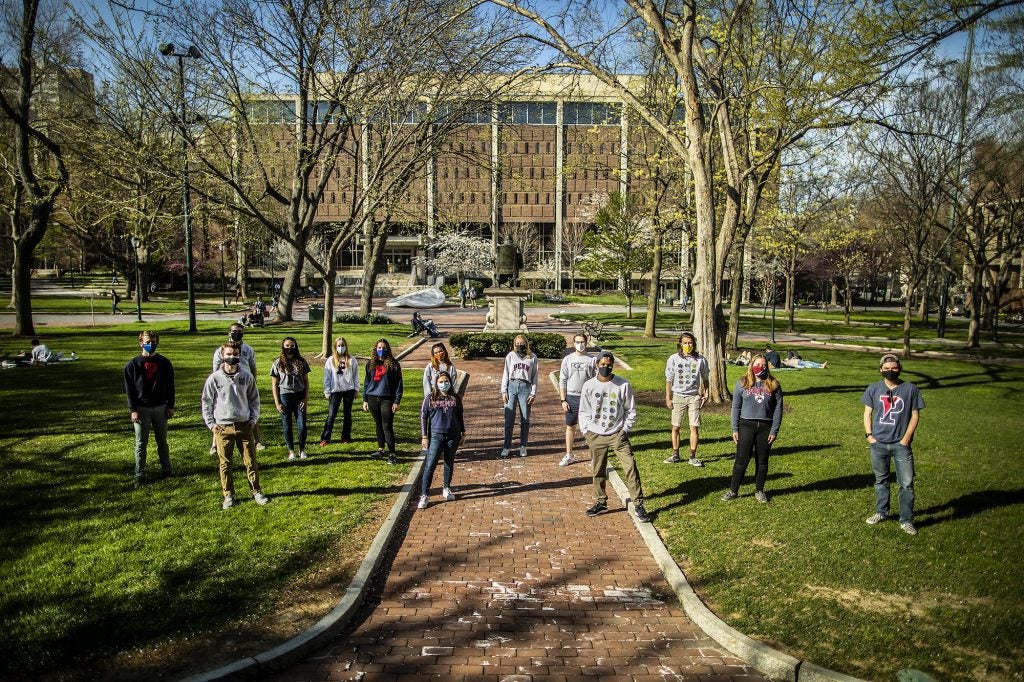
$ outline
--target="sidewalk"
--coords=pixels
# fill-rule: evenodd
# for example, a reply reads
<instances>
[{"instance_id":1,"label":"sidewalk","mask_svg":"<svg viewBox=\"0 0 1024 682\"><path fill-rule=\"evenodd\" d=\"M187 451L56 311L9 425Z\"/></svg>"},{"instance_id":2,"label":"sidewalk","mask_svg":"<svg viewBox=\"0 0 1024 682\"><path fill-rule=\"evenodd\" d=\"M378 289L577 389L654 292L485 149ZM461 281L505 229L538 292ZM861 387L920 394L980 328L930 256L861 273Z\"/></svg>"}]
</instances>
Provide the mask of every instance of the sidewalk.
<instances>
[{"instance_id":1,"label":"sidewalk","mask_svg":"<svg viewBox=\"0 0 1024 682\"><path fill-rule=\"evenodd\" d=\"M545 375L557 369L556 360L545 361L531 428L529 457L496 460L502 437L502 407L499 393L500 359L456 363L472 375L466 397L467 440L456 461L453 486L457 499L447 503L440 498L441 465L435 472L428 509L407 509L408 524L353 628L329 646L275 677L280 680L560 680L585 678L644 680L680 679L749 680L765 678L724 651L686 617L628 514L610 490L610 512L592 519L583 514L592 501L590 460L564 468L556 465L564 451L564 428L556 392ZM429 342L403 361L406 367L424 367L429 353ZM409 412L419 402L410 395ZM518 425L512 445L518 448Z\"/></svg>"}]
</instances>

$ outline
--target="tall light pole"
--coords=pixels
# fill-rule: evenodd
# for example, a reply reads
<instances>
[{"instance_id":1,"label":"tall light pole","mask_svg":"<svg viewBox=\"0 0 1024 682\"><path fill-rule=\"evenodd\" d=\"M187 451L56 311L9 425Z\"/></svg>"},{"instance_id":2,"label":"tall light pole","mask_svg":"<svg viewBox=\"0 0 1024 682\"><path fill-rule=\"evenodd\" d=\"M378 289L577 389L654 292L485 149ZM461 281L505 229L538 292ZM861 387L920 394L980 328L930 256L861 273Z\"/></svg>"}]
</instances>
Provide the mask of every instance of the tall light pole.
<instances>
[{"instance_id":1,"label":"tall light pole","mask_svg":"<svg viewBox=\"0 0 1024 682\"><path fill-rule=\"evenodd\" d=\"M225 269L225 258L226 242L222 241L219 246L221 265L221 278L222 300L222 307L226 307L226 292Z\"/></svg>"},{"instance_id":2,"label":"tall light pole","mask_svg":"<svg viewBox=\"0 0 1024 682\"><path fill-rule=\"evenodd\" d=\"M777 258L773 258L771 265L771 287L772 307L771 326L770 343L774 345L776 343L775 334L776 319L777 275L779 264Z\"/></svg>"},{"instance_id":3,"label":"tall light pole","mask_svg":"<svg viewBox=\"0 0 1024 682\"><path fill-rule=\"evenodd\" d=\"M159 45L159 52L164 56L177 58L178 68L180 103L180 127L183 158L182 172L183 186L183 223L185 240L186 277L189 320L189 332L194 334L197 330L195 308L195 296L194 289L192 235L190 220L190 190L188 168L188 143L183 58L198 58L202 55L196 47L190 46L183 52L177 52L173 43L163 43Z\"/></svg>"},{"instance_id":4,"label":"tall light pole","mask_svg":"<svg viewBox=\"0 0 1024 682\"><path fill-rule=\"evenodd\" d=\"M139 247L141 246L141 241L139 237L133 235L130 240L133 252L135 269L135 290L137 305L137 318L138 322L142 323L141 300L142 293L141 286L141 277L138 254Z\"/></svg>"}]
</instances>

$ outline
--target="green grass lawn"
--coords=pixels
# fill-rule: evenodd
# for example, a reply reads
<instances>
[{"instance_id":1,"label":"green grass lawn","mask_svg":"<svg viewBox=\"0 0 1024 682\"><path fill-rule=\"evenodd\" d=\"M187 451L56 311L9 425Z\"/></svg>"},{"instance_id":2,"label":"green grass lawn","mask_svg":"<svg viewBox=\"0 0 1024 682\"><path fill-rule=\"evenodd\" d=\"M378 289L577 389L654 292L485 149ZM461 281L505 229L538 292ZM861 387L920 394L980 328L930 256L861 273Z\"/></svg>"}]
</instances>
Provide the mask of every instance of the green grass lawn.
<instances>
[{"instance_id":1,"label":"green grass lawn","mask_svg":"<svg viewBox=\"0 0 1024 682\"><path fill-rule=\"evenodd\" d=\"M106 314L111 312L111 301L110 297L96 296L38 295L32 298L33 312L54 314L65 313L89 313ZM183 296L173 293L158 293L152 295L151 300L142 302L143 319L149 312L176 313L187 312L187 303ZM233 291L228 296L228 306L222 306L220 296L202 295L196 298L196 311L208 313L236 310L241 310L247 306L232 303ZM118 307L126 316L135 314L137 309L134 300L122 299Z\"/></svg>"},{"instance_id":2,"label":"green grass lawn","mask_svg":"<svg viewBox=\"0 0 1024 682\"><path fill-rule=\"evenodd\" d=\"M320 388L323 365L310 357L319 344L319 325L292 324L247 331L245 340L256 348L263 413L261 423L267 450L259 453L262 486L272 503L262 508L251 502L242 470L235 473L242 504L222 513L215 455L208 454L210 436L200 417L199 398L215 346L226 338L227 323L200 323L199 335L181 334L182 322L154 326L162 335L160 349L176 366L177 404L169 435L175 477L132 490L133 434L123 390L122 365L137 352L136 328L47 329L47 342L53 350L76 351L81 361L48 367L0 370L0 406L7 426L0 433L0 511L5 529L0 551L0 677L36 677L45 670L88 680L107 670L143 672L149 666L165 675L225 662L283 640L324 614L340 597L407 472L411 455L418 454L418 371L407 371L410 398L396 420L397 437L407 458L395 468L369 456L376 449L372 418L356 411L353 446L316 447L327 410ZM288 465L270 390L269 370L284 335L294 335L313 366L309 421L310 460ZM397 328L336 325L357 353L368 354L379 335L389 335L398 347L406 334ZM26 341L0 338L0 354L24 349ZM152 479L160 471L154 442L150 442L148 467Z\"/></svg>"},{"instance_id":3,"label":"green grass lawn","mask_svg":"<svg viewBox=\"0 0 1024 682\"><path fill-rule=\"evenodd\" d=\"M741 631L815 663L868 679L893 679L900 668L920 669L944 680L1017 679L1024 675L1024 602L1020 567L1024 559L1024 451L1019 440L1024 421L1024 403L1017 388L1024 382L1024 368L979 363L913 359L907 362L903 378L918 383L927 404L915 444L917 537L907 537L893 520L874 527L864 524L874 506L873 481L862 426L860 397L867 384L879 378L875 355L816 350L813 359L829 361L829 369L778 372L785 394L785 417L769 463L767 507L753 500L753 463L737 500L721 502L733 465L728 407L718 406L706 411L702 424L704 469L661 463L668 452L669 413L664 407L663 363L672 350L670 343L627 338L609 345L635 368L624 374L635 384L641 404L634 442L650 511L657 513L655 524L699 594L717 614ZM730 386L742 369L729 366Z\"/></svg>"}]
</instances>

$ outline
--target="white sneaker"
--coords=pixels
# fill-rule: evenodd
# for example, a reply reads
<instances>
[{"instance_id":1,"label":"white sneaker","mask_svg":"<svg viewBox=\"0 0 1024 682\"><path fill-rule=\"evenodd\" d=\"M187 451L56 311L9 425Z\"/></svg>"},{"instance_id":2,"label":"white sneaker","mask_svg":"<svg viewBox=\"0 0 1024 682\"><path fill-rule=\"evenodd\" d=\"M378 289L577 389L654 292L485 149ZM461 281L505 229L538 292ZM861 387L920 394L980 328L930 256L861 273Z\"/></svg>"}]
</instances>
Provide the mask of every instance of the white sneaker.
<instances>
[{"instance_id":1,"label":"white sneaker","mask_svg":"<svg viewBox=\"0 0 1024 682\"><path fill-rule=\"evenodd\" d=\"M526 457L527 455L527 447L525 446L521 446L520 449L520 457Z\"/></svg>"},{"instance_id":2,"label":"white sneaker","mask_svg":"<svg viewBox=\"0 0 1024 682\"><path fill-rule=\"evenodd\" d=\"M287 457L288 461L294 461L296 457L294 452L293 451L289 451Z\"/></svg>"},{"instance_id":3,"label":"white sneaker","mask_svg":"<svg viewBox=\"0 0 1024 682\"><path fill-rule=\"evenodd\" d=\"M307 453L304 451L300 451L299 454L299 458L302 459L307 459Z\"/></svg>"},{"instance_id":4,"label":"white sneaker","mask_svg":"<svg viewBox=\"0 0 1024 682\"><path fill-rule=\"evenodd\" d=\"M508 458L510 454L509 449L505 448L503 448L500 453L499 457L505 459L503 458Z\"/></svg>"},{"instance_id":5,"label":"white sneaker","mask_svg":"<svg viewBox=\"0 0 1024 682\"><path fill-rule=\"evenodd\" d=\"M263 443L261 442L257 442L255 448L257 451L261 451L266 449L267 446Z\"/></svg>"},{"instance_id":6,"label":"white sneaker","mask_svg":"<svg viewBox=\"0 0 1024 682\"><path fill-rule=\"evenodd\" d=\"M421 495L420 499L417 505L417 509L425 509L428 505L428 496L424 494L425 495Z\"/></svg>"},{"instance_id":7,"label":"white sneaker","mask_svg":"<svg viewBox=\"0 0 1024 682\"><path fill-rule=\"evenodd\" d=\"M558 465L564 467L575 463L575 459L571 453L566 453L560 461Z\"/></svg>"},{"instance_id":8,"label":"white sneaker","mask_svg":"<svg viewBox=\"0 0 1024 682\"><path fill-rule=\"evenodd\" d=\"M443 498L447 501L451 501L455 499L455 495L453 493L450 488L446 487L443 490Z\"/></svg>"},{"instance_id":9,"label":"white sneaker","mask_svg":"<svg viewBox=\"0 0 1024 682\"><path fill-rule=\"evenodd\" d=\"M268 504L269 498L261 492L256 492L253 496L254 501L258 504L262 506Z\"/></svg>"},{"instance_id":10,"label":"white sneaker","mask_svg":"<svg viewBox=\"0 0 1024 682\"><path fill-rule=\"evenodd\" d=\"M217 448L215 444L211 444L209 452L212 456L217 454Z\"/></svg>"}]
</instances>

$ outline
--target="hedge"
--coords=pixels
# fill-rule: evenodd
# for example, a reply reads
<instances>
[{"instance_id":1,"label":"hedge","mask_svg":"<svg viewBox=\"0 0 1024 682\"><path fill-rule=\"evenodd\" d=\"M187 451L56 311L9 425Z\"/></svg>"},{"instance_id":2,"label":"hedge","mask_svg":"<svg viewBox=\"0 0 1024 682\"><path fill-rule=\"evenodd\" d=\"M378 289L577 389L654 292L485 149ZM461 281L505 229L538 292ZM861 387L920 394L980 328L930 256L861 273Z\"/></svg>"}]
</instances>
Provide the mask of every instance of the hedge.
<instances>
[{"instance_id":1,"label":"hedge","mask_svg":"<svg viewBox=\"0 0 1024 682\"><path fill-rule=\"evenodd\" d=\"M391 318L385 315L375 313L371 313L365 316L355 313L335 313L335 322L339 323L356 324L385 325L392 324Z\"/></svg>"},{"instance_id":2,"label":"hedge","mask_svg":"<svg viewBox=\"0 0 1024 682\"><path fill-rule=\"evenodd\" d=\"M452 334L449 339L452 354L465 359L480 357L505 357L513 348L513 341L518 334L511 332L494 332L472 333L463 332ZM564 336L556 333L530 333L526 335L534 353L543 358L560 359L565 355L567 344Z\"/></svg>"}]
</instances>

